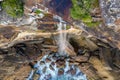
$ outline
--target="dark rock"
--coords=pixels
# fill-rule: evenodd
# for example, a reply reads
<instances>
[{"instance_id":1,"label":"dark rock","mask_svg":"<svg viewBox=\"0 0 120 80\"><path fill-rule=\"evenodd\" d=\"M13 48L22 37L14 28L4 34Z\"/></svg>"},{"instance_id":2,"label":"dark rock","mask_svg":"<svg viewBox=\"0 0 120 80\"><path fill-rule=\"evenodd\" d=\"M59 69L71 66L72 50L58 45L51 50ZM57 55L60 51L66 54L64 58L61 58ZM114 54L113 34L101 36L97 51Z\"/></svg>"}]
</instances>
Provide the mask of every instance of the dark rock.
<instances>
[{"instance_id":1,"label":"dark rock","mask_svg":"<svg viewBox=\"0 0 120 80\"><path fill-rule=\"evenodd\" d=\"M52 65L52 63L49 67L50 69L54 71L55 70Z\"/></svg>"},{"instance_id":2,"label":"dark rock","mask_svg":"<svg viewBox=\"0 0 120 80\"><path fill-rule=\"evenodd\" d=\"M47 67L44 67L42 71L44 74L46 71Z\"/></svg>"},{"instance_id":3,"label":"dark rock","mask_svg":"<svg viewBox=\"0 0 120 80\"><path fill-rule=\"evenodd\" d=\"M78 53L76 54L80 55L84 55L86 51L85 49L81 50L83 49L78 49Z\"/></svg>"},{"instance_id":4,"label":"dark rock","mask_svg":"<svg viewBox=\"0 0 120 80\"><path fill-rule=\"evenodd\" d=\"M8 39L12 38L15 33L16 33L12 27L2 27L4 28L0 28L0 34L1 34L7 39Z\"/></svg>"},{"instance_id":5,"label":"dark rock","mask_svg":"<svg viewBox=\"0 0 120 80\"><path fill-rule=\"evenodd\" d=\"M65 60L60 59L56 61L56 64L58 68L64 68L65 66Z\"/></svg>"},{"instance_id":6,"label":"dark rock","mask_svg":"<svg viewBox=\"0 0 120 80\"><path fill-rule=\"evenodd\" d=\"M71 69L67 71L68 74L75 75L76 73L76 69L70 68Z\"/></svg>"},{"instance_id":7,"label":"dark rock","mask_svg":"<svg viewBox=\"0 0 120 80\"><path fill-rule=\"evenodd\" d=\"M62 17L67 19L69 17L69 13L68 15L70 7L72 6L72 2L69 0L59 1L55 0L51 0L49 4L51 6L48 6L54 10L54 13L57 13L57 15L62 16Z\"/></svg>"},{"instance_id":8,"label":"dark rock","mask_svg":"<svg viewBox=\"0 0 120 80\"><path fill-rule=\"evenodd\" d=\"M52 62L51 61L51 59L47 58L46 57L46 61L45 59L46 63Z\"/></svg>"},{"instance_id":9,"label":"dark rock","mask_svg":"<svg viewBox=\"0 0 120 80\"><path fill-rule=\"evenodd\" d=\"M51 65L54 66L55 64L55 62L51 62Z\"/></svg>"},{"instance_id":10,"label":"dark rock","mask_svg":"<svg viewBox=\"0 0 120 80\"><path fill-rule=\"evenodd\" d=\"M64 73L64 69L62 68L58 70L58 76L65 74Z\"/></svg>"},{"instance_id":11,"label":"dark rock","mask_svg":"<svg viewBox=\"0 0 120 80\"><path fill-rule=\"evenodd\" d=\"M42 61L41 60L40 65L44 65L45 63L46 62Z\"/></svg>"},{"instance_id":12,"label":"dark rock","mask_svg":"<svg viewBox=\"0 0 120 80\"><path fill-rule=\"evenodd\" d=\"M32 62L30 62L29 65L31 68L34 68L34 65L38 62L36 61Z\"/></svg>"},{"instance_id":13,"label":"dark rock","mask_svg":"<svg viewBox=\"0 0 120 80\"><path fill-rule=\"evenodd\" d=\"M75 75L76 74L76 70L74 69L71 70L71 75Z\"/></svg>"}]
</instances>

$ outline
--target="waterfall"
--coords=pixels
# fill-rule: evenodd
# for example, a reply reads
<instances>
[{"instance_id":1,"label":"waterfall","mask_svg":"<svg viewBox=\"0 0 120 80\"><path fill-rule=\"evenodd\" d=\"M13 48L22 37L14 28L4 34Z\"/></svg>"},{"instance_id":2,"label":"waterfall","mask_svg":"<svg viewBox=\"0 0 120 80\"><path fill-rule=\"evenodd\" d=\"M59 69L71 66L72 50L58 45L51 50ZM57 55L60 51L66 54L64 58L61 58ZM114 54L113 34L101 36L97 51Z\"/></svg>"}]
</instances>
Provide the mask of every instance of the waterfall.
<instances>
[{"instance_id":1,"label":"waterfall","mask_svg":"<svg viewBox=\"0 0 120 80\"><path fill-rule=\"evenodd\" d=\"M87 80L86 75L82 73L79 69L79 67L73 64L70 64L69 60L71 59L69 57L63 58L63 57L67 55L66 52L66 47L68 46L67 43L67 35L65 31L66 29L66 22L62 20L62 18L58 16L56 16L52 17L56 19L60 21L59 22L57 25L58 27L58 31L60 34L58 36L58 44L59 50L58 48L58 53L55 54L55 53L47 55L44 55L44 57L34 65L34 71L33 73L33 69L30 74L26 80L33 80L35 75L40 75L37 78L37 80Z\"/></svg>"},{"instance_id":2,"label":"waterfall","mask_svg":"<svg viewBox=\"0 0 120 80\"><path fill-rule=\"evenodd\" d=\"M57 24L59 33L60 33L58 37L58 43L57 41L59 49L58 50L59 55L66 55L66 53L65 49L67 45L66 42L66 34L67 36L66 32L64 32L66 29L66 22L62 20L62 18L56 15L56 16L53 17L59 20L59 23Z\"/></svg>"},{"instance_id":3,"label":"waterfall","mask_svg":"<svg viewBox=\"0 0 120 80\"><path fill-rule=\"evenodd\" d=\"M60 33L58 39L58 44L59 48L58 53L61 55L65 55L66 54L65 50L66 44L66 33L62 32L65 30L66 30L66 25L64 23L63 25L61 21L58 25L58 29Z\"/></svg>"}]
</instances>

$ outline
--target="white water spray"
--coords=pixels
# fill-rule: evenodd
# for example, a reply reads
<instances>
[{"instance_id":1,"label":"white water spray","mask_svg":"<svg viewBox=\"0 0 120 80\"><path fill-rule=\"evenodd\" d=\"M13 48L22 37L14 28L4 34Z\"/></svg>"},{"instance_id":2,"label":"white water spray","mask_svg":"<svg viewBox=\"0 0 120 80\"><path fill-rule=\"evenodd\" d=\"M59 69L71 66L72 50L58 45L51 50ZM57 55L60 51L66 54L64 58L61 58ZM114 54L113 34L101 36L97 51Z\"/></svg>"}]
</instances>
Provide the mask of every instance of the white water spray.
<instances>
[{"instance_id":1,"label":"white water spray","mask_svg":"<svg viewBox=\"0 0 120 80\"><path fill-rule=\"evenodd\" d=\"M57 24L58 28L58 30L60 33L59 37L58 38L58 48L59 46L58 53L61 55L66 55L66 53L65 49L67 45L66 42L66 34L67 36L66 32L64 32L66 29L66 22L62 20L62 18L58 16L55 16L53 17L59 20L59 23Z\"/></svg>"},{"instance_id":2,"label":"white water spray","mask_svg":"<svg viewBox=\"0 0 120 80\"><path fill-rule=\"evenodd\" d=\"M50 56L46 55L39 61L37 61L39 62L34 65L34 68L37 70L33 72L33 69L31 72L29 76L26 80L33 80L35 75L40 75L37 80L87 80L86 75L81 72L78 67L74 65L70 65L69 63L69 59L65 59L65 64L64 62L65 66L66 67L61 68L57 67L57 64L59 64L55 62L57 61L52 58L55 56L54 54ZM59 75L60 74L58 74L61 69L63 70L63 73ZM75 72L76 73L72 74L72 71L70 70L75 70ZM46 62L46 60L48 57L50 61L48 62ZM55 64L52 64L53 63Z\"/></svg>"}]
</instances>

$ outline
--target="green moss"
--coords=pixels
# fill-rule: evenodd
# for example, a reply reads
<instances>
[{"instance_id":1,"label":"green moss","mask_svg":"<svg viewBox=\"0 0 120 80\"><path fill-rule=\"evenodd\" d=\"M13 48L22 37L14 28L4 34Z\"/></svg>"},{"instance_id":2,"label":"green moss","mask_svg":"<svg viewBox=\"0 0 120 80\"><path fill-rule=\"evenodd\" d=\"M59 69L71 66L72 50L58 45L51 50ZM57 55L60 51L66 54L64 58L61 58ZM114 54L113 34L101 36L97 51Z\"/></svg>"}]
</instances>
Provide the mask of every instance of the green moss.
<instances>
[{"instance_id":1,"label":"green moss","mask_svg":"<svg viewBox=\"0 0 120 80\"><path fill-rule=\"evenodd\" d=\"M7 14L13 17L21 17L23 15L24 9L22 0L4 0L2 3L3 10L4 9L7 13Z\"/></svg>"},{"instance_id":2,"label":"green moss","mask_svg":"<svg viewBox=\"0 0 120 80\"><path fill-rule=\"evenodd\" d=\"M92 22L92 17L89 15L85 15L85 13L83 18L82 16L82 21L85 22Z\"/></svg>"},{"instance_id":3,"label":"green moss","mask_svg":"<svg viewBox=\"0 0 120 80\"><path fill-rule=\"evenodd\" d=\"M85 24L89 27L96 27L102 22L85 22Z\"/></svg>"},{"instance_id":4,"label":"green moss","mask_svg":"<svg viewBox=\"0 0 120 80\"><path fill-rule=\"evenodd\" d=\"M72 28L68 25L67 24L66 29L69 29Z\"/></svg>"},{"instance_id":5,"label":"green moss","mask_svg":"<svg viewBox=\"0 0 120 80\"><path fill-rule=\"evenodd\" d=\"M72 0L73 5L70 11L70 13L71 17L75 20L80 20L84 22L85 24L86 22L86 25L91 27L92 25L93 27L100 24L98 22L94 22L93 24L93 20L91 14L91 10L99 6L99 0Z\"/></svg>"},{"instance_id":6,"label":"green moss","mask_svg":"<svg viewBox=\"0 0 120 80\"><path fill-rule=\"evenodd\" d=\"M40 14L41 12L41 11L37 9L35 12L36 14Z\"/></svg>"}]
</instances>

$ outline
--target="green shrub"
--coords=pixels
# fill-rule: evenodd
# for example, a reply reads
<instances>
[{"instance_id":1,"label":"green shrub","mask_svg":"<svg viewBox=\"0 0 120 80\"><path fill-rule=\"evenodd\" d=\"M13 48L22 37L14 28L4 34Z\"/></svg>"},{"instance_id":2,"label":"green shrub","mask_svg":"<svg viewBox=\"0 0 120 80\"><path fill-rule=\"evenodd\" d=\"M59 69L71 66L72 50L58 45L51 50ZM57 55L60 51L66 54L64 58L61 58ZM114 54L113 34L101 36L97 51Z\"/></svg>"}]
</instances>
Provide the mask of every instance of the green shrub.
<instances>
[{"instance_id":1,"label":"green shrub","mask_svg":"<svg viewBox=\"0 0 120 80\"><path fill-rule=\"evenodd\" d=\"M13 17L21 17L23 15L24 9L23 5L24 5L22 1L23 0L4 0L2 3L3 10L5 10L7 14Z\"/></svg>"},{"instance_id":2,"label":"green shrub","mask_svg":"<svg viewBox=\"0 0 120 80\"><path fill-rule=\"evenodd\" d=\"M86 23L87 26L95 26L99 25L98 22L93 22L91 14L91 10L99 6L99 4L98 0L72 0L72 3L73 5L70 11L70 13L71 17L75 20L80 20L85 23Z\"/></svg>"}]
</instances>

